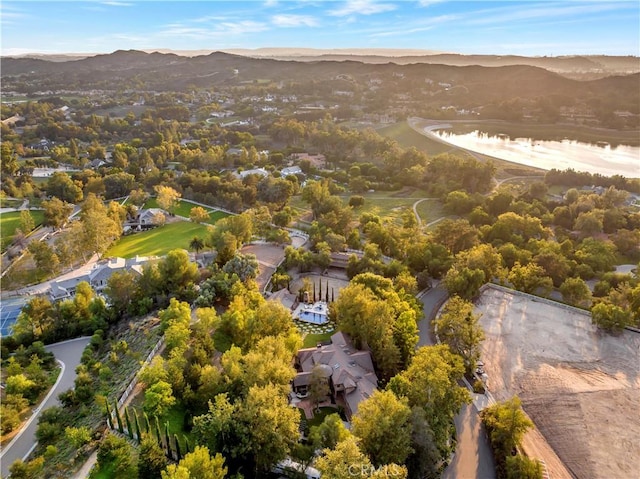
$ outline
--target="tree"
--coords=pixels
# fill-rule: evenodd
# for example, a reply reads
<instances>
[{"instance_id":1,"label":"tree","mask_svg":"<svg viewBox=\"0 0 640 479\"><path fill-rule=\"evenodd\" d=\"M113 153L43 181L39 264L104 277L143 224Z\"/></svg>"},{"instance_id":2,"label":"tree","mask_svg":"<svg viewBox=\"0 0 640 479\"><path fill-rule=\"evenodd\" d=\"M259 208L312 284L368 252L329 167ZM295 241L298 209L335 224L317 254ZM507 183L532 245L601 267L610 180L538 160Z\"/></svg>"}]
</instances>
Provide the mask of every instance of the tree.
<instances>
[{"instance_id":1,"label":"tree","mask_svg":"<svg viewBox=\"0 0 640 479\"><path fill-rule=\"evenodd\" d=\"M478 243L478 230L474 227L470 225L468 221L463 219L457 220L446 219L438 223L434 233L434 239L436 242L446 246L449 251L454 254L472 247Z\"/></svg>"},{"instance_id":2,"label":"tree","mask_svg":"<svg viewBox=\"0 0 640 479\"><path fill-rule=\"evenodd\" d=\"M369 457L374 465L378 466L392 463L403 464L411 452L411 424L410 420L411 412L406 398L399 399L392 391L375 391L372 396L359 404L357 413L352 420L353 427L352 431L354 435L360 439L360 447Z\"/></svg>"},{"instance_id":3,"label":"tree","mask_svg":"<svg viewBox=\"0 0 640 479\"><path fill-rule=\"evenodd\" d=\"M80 213L80 221L74 223L71 230L71 237L82 255L97 253L102 254L122 233L122 228L116 219L110 217L107 210L102 201L92 194L89 194L82 205Z\"/></svg>"},{"instance_id":4,"label":"tree","mask_svg":"<svg viewBox=\"0 0 640 479\"><path fill-rule=\"evenodd\" d=\"M168 466L166 470L162 472L162 479L223 479L227 473L227 469L224 464L224 458L219 454L211 456L207 447L200 446L196 446L193 452L186 454L184 458L176 465L172 464Z\"/></svg>"},{"instance_id":5,"label":"tree","mask_svg":"<svg viewBox=\"0 0 640 479\"><path fill-rule=\"evenodd\" d=\"M317 469L321 472L322 476L333 479L351 479L355 476L366 477L367 472L371 471L371 463L367 455L362 452L359 448L356 437L350 436L337 444L335 448L331 449L324 449L322 455L317 459L316 464Z\"/></svg>"},{"instance_id":6,"label":"tree","mask_svg":"<svg viewBox=\"0 0 640 479\"><path fill-rule=\"evenodd\" d=\"M464 299L473 299L478 293L480 288L486 281L484 272L480 269L471 269L467 267L453 266L447 273L444 279L445 286L450 295L457 295Z\"/></svg>"},{"instance_id":7,"label":"tree","mask_svg":"<svg viewBox=\"0 0 640 479\"><path fill-rule=\"evenodd\" d=\"M159 416L164 416L175 403L176 399L173 394L172 389L170 384L164 381L160 380L148 388L145 392L145 397L143 407L144 411L148 414L153 414Z\"/></svg>"},{"instance_id":8,"label":"tree","mask_svg":"<svg viewBox=\"0 0 640 479\"><path fill-rule=\"evenodd\" d=\"M545 270L540 266L534 263L530 263L523 266L517 261L508 275L508 280L517 290L532 294L537 292L538 290L542 290L542 295L545 296L553 289L553 283L551 278L545 275Z\"/></svg>"},{"instance_id":9,"label":"tree","mask_svg":"<svg viewBox=\"0 0 640 479\"><path fill-rule=\"evenodd\" d=\"M98 464L101 468L105 467L114 467L113 471L116 477L128 477L135 478L137 471L135 460L136 456L135 450L131 444L124 438L108 432L103 438L99 446L97 456Z\"/></svg>"},{"instance_id":10,"label":"tree","mask_svg":"<svg viewBox=\"0 0 640 479\"><path fill-rule=\"evenodd\" d=\"M363 196L357 195L355 195L350 197L349 202L349 206L353 208L357 208L363 206L365 202L365 200Z\"/></svg>"},{"instance_id":11,"label":"tree","mask_svg":"<svg viewBox=\"0 0 640 479\"><path fill-rule=\"evenodd\" d=\"M447 448L447 440L451 432L453 418L463 404L470 400L467 390L458 385L464 374L464 367L462 358L451 352L447 345L422 347L418 349L407 369L392 378L387 387L399 397L407 397L409 407L421 407L425 412L426 418L431 428L441 454L446 454Z\"/></svg>"},{"instance_id":12,"label":"tree","mask_svg":"<svg viewBox=\"0 0 640 479\"><path fill-rule=\"evenodd\" d=\"M592 294L587 284L580 278L568 278L561 284L560 289L564 301L572 305L580 307L586 307L590 305Z\"/></svg>"},{"instance_id":13,"label":"tree","mask_svg":"<svg viewBox=\"0 0 640 479\"><path fill-rule=\"evenodd\" d=\"M156 440L152 438L149 434L145 434L142 439L140 445L138 461L138 475L139 479L157 479L167 466L168 462L164 452Z\"/></svg>"},{"instance_id":14,"label":"tree","mask_svg":"<svg viewBox=\"0 0 640 479\"><path fill-rule=\"evenodd\" d=\"M352 434L350 432L345 426L340 416L336 413L326 416L320 425L311 427L309 438L315 449L321 449L323 448L334 449L338 443L344 440Z\"/></svg>"},{"instance_id":15,"label":"tree","mask_svg":"<svg viewBox=\"0 0 640 479\"><path fill-rule=\"evenodd\" d=\"M449 346L453 352L459 355L463 358L467 373L472 373L476 363L480 356L480 344L484 338L484 332L479 324L480 316L473 314L473 304L457 296L453 296L446 304L442 313L434 322L435 329L440 340Z\"/></svg>"},{"instance_id":16,"label":"tree","mask_svg":"<svg viewBox=\"0 0 640 479\"><path fill-rule=\"evenodd\" d=\"M191 222L200 223L206 223L209 219L209 214L203 207L197 206L192 208L191 208L189 217Z\"/></svg>"},{"instance_id":17,"label":"tree","mask_svg":"<svg viewBox=\"0 0 640 479\"><path fill-rule=\"evenodd\" d=\"M72 203L78 203L83 199L82 184L75 183L65 172L54 172L47 183L46 190L48 196L57 198L65 202Z\"/></svg>"},{"instance_id":18,"label":"tree","mask_svg":"<svg viewBox=\"0 0 640 479\"><path fill-rule=\"evenodd\" d=\"M592 323L596 325L600 328L610 332L617 333L621 332L626 326L633 326L633 314L631 310L617 305L604 302L600 302L591 308L592 319Z\"/></svg>"},{"instance_id":19,"label":"tree","mask_svg":"<svg viewBox=\"0 0 640 479\"><path fill-rule=\"evenodd\" d=\"M1 170L4 175L12 176L18 171L19 167L17 160L17 156L10 142L3 141L1 145L1 161L0 159Z\"/></svg>"},{"instance_id":20,"label":"tree","mask_svg":"<svg viewBox=\"0 0 640 479\"><path fill-rule=\"evenodd\" d=\"M20 228L24 234L28 234L34 229L35 225L34 220L29 210L21 210L20 215Z\"/></svg>"},{"instance_id":21,"label":"tree","mask_svg":"<svg viewBox=\"0 0 640 479\"><path fill-rule=\"evenodd\" d=\"M245 282L256 277L258 273L259 265L257 258L254 254L244 254L236 252L232 258L224 264L222 270L231 275L236 274L241 281Z\"/></svg>"},{"instance_id":22,"label":"tree","mask_svg":"<svg viewBox=\"0 0 640 479\"><path fill-rule=\"evenodd\" d=\"M408 478L415 479L435 478L440 477L439 471L441 458L434 437L434 435L428 422L425 411L419 407L413 407L411 411L411 422L412 426L411 445L413 452L410 454L405 463L408 469Z\"/></svg>"},{"instance_id":23,"label":"tree","mask_svg":"<svg viewBox=\"0 0 640 479\"><path fill-rule=\"evenodd\" d=\"M178 200L181 198L181 194L174 189L168 186L161 185L157 185L154 187L157 197L157 202L161 209L173 214L173 210L177 204Z\"/></svg>"},{"instance_id":24,"label":"tree","mask_svg":"<svg viewBox=\"0 0 640 479\"><path fill-rule=\"evenodd\" d=\"M294 444L298 441L300 416L295 408L290 407L287 400L274 385L269 385L262 387L254 386L250 388L242 407L238 409L238 417L246 426L250 433L246 443L247 450L258 471L267 471L275 464L284 459L290 452Z\"/></svg>"},{"instance_id":25,"label":"tree","mask_svg":"<svg viewBox=\"0 0 640 479\"><path fill-rule=\"evenodd\" d=\"M327 398L330 393L328 373L323 368L322 364L318 363L313 367L309 381L309 398L312 403L315 403L316 410L319 410L319 403Z\"/></svg>"},{"instance_id":26,"label":"tree","mask_svg":"<svg viewBox=\"0 0 640 479\"><path fill-rule=\"evenodd\" d=\"M76 450L87 444L91 441L91 430L86 427L66 427L65 430L65 435L71 444Z\"/></svg>"},{"instance_id":27,"label":"tree","mask_svg":"<svg viewBox=\"0 0 640 479\"><path fill-rule=\"evenodd\" d=\"M194 283L198 276L198 266L194 263L190 262L188 254L184 249L176 249L170 251L165 258L158 262L158 272L161 282L161 287L163 292L174 294L180 298Z\"/></svg>"},{"instance_id":28,"label":"tree","mask_svg":"<svg viewBox=\"0 0 640 479\"><path fill-rule=\"evenodd\" d=\"M50 226L55 229L63 228L73 210L73 205L65 202L58 198L54 197L53 199L42 201L42 206L44 209L44 215L43 226Z\"/></svg>"},{"instance_id":29,"label":"tree","mask_svg":"<svg viewBox=\"0 0 640 479\"><path fill-rule=\"evenodd\" d=\"M496 452L504 457L511 456L517 447L519 447L526 431L533 427L533 423L525 414L521 408L521 401L516 395L509 400L495 404L485 409L480 413L482 420L485 425L493 447Z\"/></svg>"},{"instance_id":30,"label":"tree","mask_svg":"<svg viewBox=\"0 0 640 479\"><path fill-rule=\"evenodd\" d=\"M141 296L140 288L137 280L139 275L132 271L124 270L114 272L107 281L107 285L104 291L105 295L109 298L109 304L111 309L116 313L116 317L124 316L128 312L132 310L132 302Z\"/></svg>"},{"instance_id":31,"label":"tree","mask_svg":"<svg viewBox=\"0 0 640 479\"><path fill-rule=\"evenodd\" d=\"M508 456L506 459L506 479L543 479L543 470L542 465L538 460L527 457L520 454L513 456Z\"/></svg>"},{"instance_id":32,"label":"tree","mask_svg":"<svg viewBox=\"0 0 640 479\"><path fill-rule=\"evenodd\" d=\"M10 466L9 471L10 477L14 479L36 479L41 478L44 467L45 458L41 456L25 463L20 459L18 459Z\"/></svg>"},{"instance_id":33,"label":"tree","mask_svg":"<svg viewBox=\"0 0 640 479\"><path fill-rule=\"evenodd\" d=\"M189 244L189 248L193 250L197 253L204 248L204 241L200 238L198 236L194 236L191 240Z\"/></svg>"},{"instance_id":34,"label":"tree","mask_svg":"<svg viewBox=\"0 0 640 479\"><path fill-rule=\"evenodd\" d=\"M168 374L167 374L165 361L163 357L157 354L151 361L151 362L142 368L139 374L139 381L147 387L149 387L161 381L168 381Z\"/></svg>"},{"instance_id":35,"label":"tree","mask_svg":"<svg viewBox=\"0 0 640 479\"><path fill-rule=\"evenodd\" d=\"M48 244L44 241L31 241L27 248L32 256L37 268L46 274L50 275L58 271L60 265L60 261L58 256Z\"/></svg>"}]
</instances>

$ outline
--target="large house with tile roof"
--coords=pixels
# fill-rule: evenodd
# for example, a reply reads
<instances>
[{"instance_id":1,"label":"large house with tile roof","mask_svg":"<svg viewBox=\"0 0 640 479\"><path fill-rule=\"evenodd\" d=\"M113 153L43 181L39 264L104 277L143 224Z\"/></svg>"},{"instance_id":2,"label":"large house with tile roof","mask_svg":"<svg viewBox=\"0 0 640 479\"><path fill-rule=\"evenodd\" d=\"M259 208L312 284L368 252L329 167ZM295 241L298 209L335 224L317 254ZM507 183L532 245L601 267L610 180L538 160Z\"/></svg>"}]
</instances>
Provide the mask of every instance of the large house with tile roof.
<instances>
[{"instance_id":1,"label":"large house with tile roof","mask_svg":"<svg viewBox=\"0 0 640 479\"><path fill-rule=\"evenodd\" d=\"M326 373L332 397L337 402L344 405L346 415L349 420L357 412L359 403L371 396L378 389L378 379L375 373L370 352L356 349L353 345L349 336L342 332L337 332L331 336L331 344L325 345L320 344L314 348L308 348L299 350L296 357L296 368L298 372L293 381L293 390L299 397L304 397L308 392L313 369L319 364Z\"/></svg>"}]
</instances>

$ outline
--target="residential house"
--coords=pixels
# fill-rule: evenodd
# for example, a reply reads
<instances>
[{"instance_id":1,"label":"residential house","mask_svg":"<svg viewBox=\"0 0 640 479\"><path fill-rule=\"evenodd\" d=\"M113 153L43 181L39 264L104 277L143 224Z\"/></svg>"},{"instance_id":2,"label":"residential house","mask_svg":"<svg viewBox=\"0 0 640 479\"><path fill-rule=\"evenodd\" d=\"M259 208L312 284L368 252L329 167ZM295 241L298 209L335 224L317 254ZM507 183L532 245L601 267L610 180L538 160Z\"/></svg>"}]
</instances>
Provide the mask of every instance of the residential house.
<instances>
[{"instance_id":1,"label":"residential house","mask_svg":"<svg viewBox=\"0 0 640 479\"><path fill-rule=\"evenodd\" d=\"M314 366L319 365L320 370L324 372L330 387L332 400L345 407L345 412L348 419L357 413L359 403L371 396L378 389L378 379L375 373L370 353L366 351L358 350L354 347L349 336L342 332L337 332L331 336L331 344L325 345L320 344L314 348L308 348L299 350L296 357L296 368L298 372L293 381L293 390L300 397L307 396Z\"/></svg>"},{"instance_id":2,"label":"residential house","mask_svg":"<svg viewBox=\"0 0 640 479\"><path fill-rule=\"evenodd\" d=\"M250 175L258 175L262 177L264 177L269 176L269 172L263 168L255 168L257 169L242 170L244 171L237 172L237 171L232 174L238 178L243 179Z\"/></svg>"},{"instance_id":3,"label":"residential house","mask_svg":"<svg viewBox=\"0 0 640 479\"><path fill-rule=\"evenodd\" d=\"M87 282L97 292L101 292L106 288L108 281L112 274L118 271L131 271L141 276L143 266L150 258L137 256L129 259L119 258L111 258L95 264L92 270L88 272L78 272L64 279L56 280L51 282L49 293L51 299L55 301L73 297L78 284L82 282Z\"/></svg>"},{"instance_id":4,"label":"residential house","mask_svg":"<svg viewBox=\"0 0 640 479\"><path fill-rule=\"evenodd\" d=\"M157 208L140 209L134 218L128 217L123 226L123 231L125 234L131 232L149 229L158 225L154 220L157 214L168 215L163 209Z\"/></svg>"},{"instance_id":5,"label":"residential house","mask_svg":"<svg viewBox=\"0 0 640 479\"><path fill-rule=\"evenodd\" d=\"M303 174L303 173L300 167L296 165L297 166L293 166L282 168L281 173L282 177L285 177L289 175L294 175Z\"/></svg>"}]
</instances>

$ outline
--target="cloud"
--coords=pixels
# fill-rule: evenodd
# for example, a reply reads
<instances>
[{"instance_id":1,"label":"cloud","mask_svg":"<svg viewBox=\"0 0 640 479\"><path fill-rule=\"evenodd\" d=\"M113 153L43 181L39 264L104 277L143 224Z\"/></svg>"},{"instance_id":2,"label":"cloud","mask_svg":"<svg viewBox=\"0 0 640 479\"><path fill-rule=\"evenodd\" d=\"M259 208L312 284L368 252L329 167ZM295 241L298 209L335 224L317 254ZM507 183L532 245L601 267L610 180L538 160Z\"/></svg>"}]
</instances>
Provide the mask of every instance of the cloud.
<instances>
[{"instance_id":1,"label":"cloud","mask_svg":"<svg viewBox=\"0 0 640 479\"><path fill-rule=\"evenodd\" d=\"M389 3L380 3L370 0L348 0L344 5L339 8L329 11L329 15L336 16L346 16L354 14L369 15L395 10L396 6Z\"/></svg>"},{"instance_id":2,"label":"cloud","mask_svg":"<svg viewBox=\"0 0 640 479\"><path fill-rule=\"evenodd\" d=\"M623 8L623 4L611 2L612 3L578 3L574 4L560 3L538 4L523 8L522 5L511 7L481 10L470 13L474 16L466 23L471 25L500 24L507 24L520 21L545 20L551 19L555 20L559 17L585 15L590 15L608 11L616 10Z\"/></svg>"},{"instance_id":3,"label":"cloud","mask_svg":"<svg viewBox=\"0 0 640 479\"><path fill-rule=\"evenodd\" d=\"M166 25L164 29L157 34L165 37L181 37L195 39L201 39L218 38L231 35L241 35L251 33L257 33L270 29L265 23L250 21L240 21L238 22L223 22L212 24L211 27L197 27L179 23Z\"/></svg>"},{"instance_id":4,"label":"cloud","mask_svg":"<svg viewBox=\"0 0 640 479\"><path fill-rule=\"evenodd\" d=\"M23 21L30 16L12 6L9 6L5 4L0 4L0 20L2 25L13 25L18 23L18 21Z\"/></svg>"},{"instance_id":5,"label":"cloud","mask_svg":"<svg viewBox=\"0 0 640 479\"><path fill-rule=\"evenodd\" d=\"M440 3L443 3L448 0L419 0L419 5L423 7L427 7L432 5Z\"/></svg>"},{"instance_id":6,"label":"cloud","mask_svg":"<svg viewBox=\"0 0 640 479\"><path fill-rule=\"evenodd\" d=\"M130 7L135 5L132 3L123 2L119 1L106 1L102 2L103 5L119 7Z\"/></svg>"},{"instance_id":7,"label":"cloud","mask_svg":"<svg viewBox=\"0 0 640 479\"><path fill-rule=\"evenodd\" d=\"M314 17L306 15L282 14L274 15L271 19L272 23L277 26L284 27L299 27L303 26L310 27L315 27L319 25L318 21Z\"/></svg>"},{"instance_id":8,"label":"cloud","mask_svg":"<svg viewBox=\"0 0 640 479\"><path fill-rule=\"evenodd\" d=\"M264 6L267 7L273 7L278 6L278 0L267 0L264 2Z\"/></svg>"},{"instance_id":9,"label":"cloud","mask_svg":"<svg viewBox=\"0 0 640 479\"><path fill-rule=\"evenodd\" d=\"M370 34L369 37L384 37L405 35L427 31L431 30L440 25L452 22L458 21L460 17L459 15L449 14L451 15L443 15L422 20L416 22L406 23L400 27Z\"/></svg>"}]
</instances>

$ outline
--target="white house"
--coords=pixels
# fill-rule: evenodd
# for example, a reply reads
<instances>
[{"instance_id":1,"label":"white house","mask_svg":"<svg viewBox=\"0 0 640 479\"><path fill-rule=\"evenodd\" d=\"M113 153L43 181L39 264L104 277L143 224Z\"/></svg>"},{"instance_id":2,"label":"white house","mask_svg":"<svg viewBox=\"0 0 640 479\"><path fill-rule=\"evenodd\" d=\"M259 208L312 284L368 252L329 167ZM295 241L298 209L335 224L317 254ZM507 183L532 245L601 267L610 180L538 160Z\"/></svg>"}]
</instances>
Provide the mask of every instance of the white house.
<instances>
[{"instance_id":1,"label":"white house","mask_svg":"<svg viewBox=\"0 0 640 479\"><path fill-rule=\"evenodd\" d=\"M108 280L112 274L118 271L131 271L141 276L143 267L151 258L138 256L129 259L119 258L111 258L97 263L89 273L79 272L64 279L51 281L49 294L52 300L59 300L73 297L75 293L77 285L82 282L87 282L96 292L100 292L106 288Z\"/></svg>"}]
</instances>

